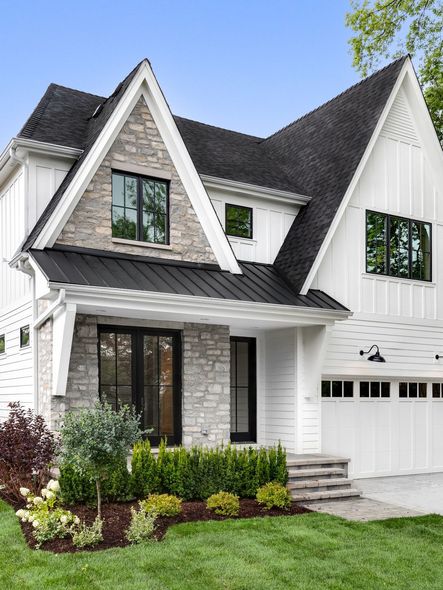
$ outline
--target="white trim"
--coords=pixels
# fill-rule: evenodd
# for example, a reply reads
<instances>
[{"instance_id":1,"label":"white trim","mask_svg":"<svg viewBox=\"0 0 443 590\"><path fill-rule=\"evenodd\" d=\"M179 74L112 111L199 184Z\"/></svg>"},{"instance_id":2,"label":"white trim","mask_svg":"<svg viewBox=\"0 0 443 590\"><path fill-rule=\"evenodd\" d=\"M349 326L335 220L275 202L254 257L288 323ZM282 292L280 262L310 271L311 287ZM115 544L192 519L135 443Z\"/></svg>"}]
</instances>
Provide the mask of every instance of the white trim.
<instances>
[{"instance_id":1,"label":"white trim","mask_svg":"<svg viewBox=\"0 0 443 590\"><path fill-rule=\"evenodd\" d=\"M300 292L302 294L307 294L327 250L347 207L358 182L370 156L394 101L406 75L407 74L416 78L410 58L407 58L398 77L384 108L369 142L342 200L319 251ZM422 95L421 99L424 100Z\"/></svg>"},{"instance_id":2,"label":"white trim","mask_svg":"<svg viewBox=\"0 0 443 590\"><path fill-rule=\"evenodd\" d=\"M250 197L265 198L269 200L287 203L297 205L306 205L311 199L311 197L288 191L264 187L257 185L205 175L200 176L206 188L211 189L220 190Z\"/></svg>"},{"instance_id":3,"label":"white trim","mask_svg":"<svg viewBox=\"0 0 443 590\"><path fill-rule=\"evenodd\" d=\"M172 175L169 171L141 165L137 165L129 163L112 160L111 163L111 169L120 172L125 173L131 173L145 176L152 177L159 179L170 180L172 179Z\"/></svg>"},{"instance_id":4,"label":"white trim","mask_svg":"<svg viewBox=\"0 0 443 590\"><path fill-rule=\"evenodd\" d=\"M42 249L53 245L77 204L94 174L108 152L114 140L140 97L144 97L190 200L220 267L233 273L241 274L241 270L210 200L178 130L172 115L148 62L144 60L90 151L61 198L50 218L41 231L34 244L34 248Z\"/></svg>"},{"instance_id":5,"label":"white trim","mask_svg":"<svg viewBox=\"0 0 443 590\"><path fill-rule=\"evenodd\" d=\"M66 302L88 305L98 308L113 307L119 310L120 317L125 310L147 310L160 312L180 312L183 316L188 315L211 317L222 317L228 319L243 319L271 321L299 325L325 325L349 318L353 314L348 311L298 307L294 306L223 299L123 289L78 285L50 282L48 286L52 289L66 289Z\"/></svg>"},{"instance_id":6,"label":"white trim","mask_svg":"<svg viewBox=\"0 0 443 590\"><path fill-rule=\"evenodd\" d=\"M67 303L58 308L53 314L52 337L52 395L63 396L66 394L66 390L70 361L76 314L76 305L71 303Z\"/></svg>"},{"instance_id":7,"label":"white trim","mask_svg":"<svg viewBox=\"0 0 443 590\"><path fill-rule=\"evenodd\" d=\"M140 241L138 240L132 240L120 238L110 238L113 243L140 247L149 248L153 248L165 250L171 250L174 248L169 244L160 244Z\"/></svg>"}]
</instances>

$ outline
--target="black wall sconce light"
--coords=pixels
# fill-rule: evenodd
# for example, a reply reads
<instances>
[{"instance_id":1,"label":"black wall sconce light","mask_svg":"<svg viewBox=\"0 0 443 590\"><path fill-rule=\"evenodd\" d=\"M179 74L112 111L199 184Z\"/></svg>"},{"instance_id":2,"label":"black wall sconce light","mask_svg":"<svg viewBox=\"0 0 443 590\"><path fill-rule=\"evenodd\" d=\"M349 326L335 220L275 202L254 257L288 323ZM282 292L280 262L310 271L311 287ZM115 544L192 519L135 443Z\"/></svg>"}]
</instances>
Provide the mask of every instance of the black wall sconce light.
<instances>
[{"instance_id":1,"label":"black wall sconce light","mask_svg":"<svg viewBox=\"0 0 443 590\"><path fill-rule=\"evenodd\" d=\"M437 354L435 356L435 360L437 360L438 361L441 357L441 355Z\"/></svg>"},{"instance_id":2,"label":"black wall sconce light","mask_svg":"<svg viewBox=\"0 0 443 590\"><path fill-rule=\"evenodd\" d=\"M380 355L380 353L378 345L373 344L367 351L360 350L359 354L362 356L368 354L375 348L376 352L368 357L367 359L368 361L385 363L386 361L384 357Z\"/></svg>"}]
</instances>

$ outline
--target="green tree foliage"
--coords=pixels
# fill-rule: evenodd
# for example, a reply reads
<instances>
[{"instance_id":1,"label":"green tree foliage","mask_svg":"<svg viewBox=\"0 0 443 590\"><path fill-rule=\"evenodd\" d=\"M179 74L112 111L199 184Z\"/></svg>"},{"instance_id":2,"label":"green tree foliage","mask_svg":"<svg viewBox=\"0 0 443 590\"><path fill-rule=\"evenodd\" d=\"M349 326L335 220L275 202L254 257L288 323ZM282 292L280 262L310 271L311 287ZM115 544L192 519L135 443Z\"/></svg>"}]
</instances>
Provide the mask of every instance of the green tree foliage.
<instances>
[{"instance_id":1,"label":"green tree foliage","mask_svg":"<svg viewBox=\"0 0 443 590\"><path fill-rule=\"evenodd\" d=\"M139 417L128 406L124 406L118 411L114 411L110 405L105 403L97 403L95 408L72 412L67 414L61 431L61 455L62 461L70 465L81 474L89 475L95 480L97 497L97 510L99 518L101 517L102 482L114 474L116 465L121 464L128 455L133 444L140 439Z\"/></svg>"},{"instance_id":2,"label":"green tree foliage","mask_svg":"<svg viewBox=\"0 0 443 590\"><path fill-rule=\"evenodd\" d=\"M356 33L350 40L356 69L364 76L378 68L382 60L395 58L407 52L414 57L418 66L418 74L430 112L440 140L443 141L443 39L442 35L443 21L443 0L351 0L352 11L346 15L346 24Z\"/></svg>"}]
</instances>

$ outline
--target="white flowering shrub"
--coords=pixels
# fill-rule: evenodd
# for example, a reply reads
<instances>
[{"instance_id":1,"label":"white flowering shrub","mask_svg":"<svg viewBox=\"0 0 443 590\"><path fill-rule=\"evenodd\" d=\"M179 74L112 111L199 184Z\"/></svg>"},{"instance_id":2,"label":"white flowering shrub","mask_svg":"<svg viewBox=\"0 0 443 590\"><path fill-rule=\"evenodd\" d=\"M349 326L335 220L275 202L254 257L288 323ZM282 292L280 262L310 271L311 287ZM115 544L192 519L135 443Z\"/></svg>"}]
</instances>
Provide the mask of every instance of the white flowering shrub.
<instances>
[{"instance_id":1,"label":"white flowering shrub","mask_svg":"<svg viewBox=\"0 0 443 590\"><path fill-rule=\"evenodd\" d=\"M97 516L94 522L91 526L87 526L84 522L75 530L73 531L72 538L73 543L77 548L81 548L88 547L96 545L103 540L102 529L103 525L103 521Z\"/></svg>"},{"instance_id":2,"label":"white flowering shrub","mask_svg":"<svg viewBox=\"0 0 443 590\"><path fill-rule=\"evenodd\" d=\"M34 496L28 488L20 487L20 493L26 500L26 509L20 509L15 513L21 521L31 523L33 527L33 535L37 542L37 548L46 541L56 538L63 538L72 533L81 521L71 512L57 506L58 496L60 489L59 484L57 480L50 480L45 488L41 489L41 496Z\"/></svg>"},{"instance_id":3,"label":"white flowering shrub","mask_svg":"<svg viewBox=\"0 0 443 590\"><path fill-rule=\"evenodd\" d=\"M141 507L138 511L131 507L131 522L129 527L126 532L126 537L130 543L135 544L153 540L153 535L155 528L155 522L157 515L155 511L147 512Z\"/></svg>"}]
</instances>

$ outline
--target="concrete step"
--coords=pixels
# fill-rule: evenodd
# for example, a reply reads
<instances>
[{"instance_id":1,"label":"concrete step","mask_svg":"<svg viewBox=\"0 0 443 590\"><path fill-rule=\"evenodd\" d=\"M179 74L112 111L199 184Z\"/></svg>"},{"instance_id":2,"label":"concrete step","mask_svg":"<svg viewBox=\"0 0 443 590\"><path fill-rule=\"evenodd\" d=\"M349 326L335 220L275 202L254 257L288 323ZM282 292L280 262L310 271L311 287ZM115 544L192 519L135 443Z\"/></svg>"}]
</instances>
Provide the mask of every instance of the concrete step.
<instances>
[{"instance_id":1,"label":"concrete step","mask_svg":"<svg viewBox=\"0 0 443 590\"><path fill-rule=\"evenodd\" d=\"M317 467L326 466L347 465L351 460L347 458L337 457L330 457L326 455L310 455L305 457L301 456L297 457L298 456L288 457L287 460L287 467L297 469L313 468Z\"/></svg>"},{"instance_id":2,"label":"concrete step","mask_svg":"<svg viewBox=\"0 0 443 590\"><path fill-rule=\"evenodd\" d=\"M296 481L304 479L308 480L312 479L342 477L346 477L346 471L345 469L333 466L334 467L324 467L305 469L295 469L289 468L288 471L289 481Z\"/></svg>"},{"instance_id":3,"label":"concrete step","mask_svg":"<svg viewBox=\"0 0 443 590\"><path fill-rule=\"evenodd\" d=\"M300 490L300 493L303 493L313 491L320 491L332 489L348 489L352 487L353 482L346 478L329 478L325 479L303 480L294 482L290 482L286 485L291 491Z\"/></svg>"},{"instance_id":4,"label":"concrete step","mask_svg":"<svg viewBox=\"0 0 443 590\"><path fill-rule=\"evenodd\" d=\"M347 489L331 490L305 492L301 493L300 490L291 490L292 499L297 502L306 502L323 500L340 499L345 499L353 497L360 497L361 493L360 491L352 488Z\"/></svg>"}]
</instances>

